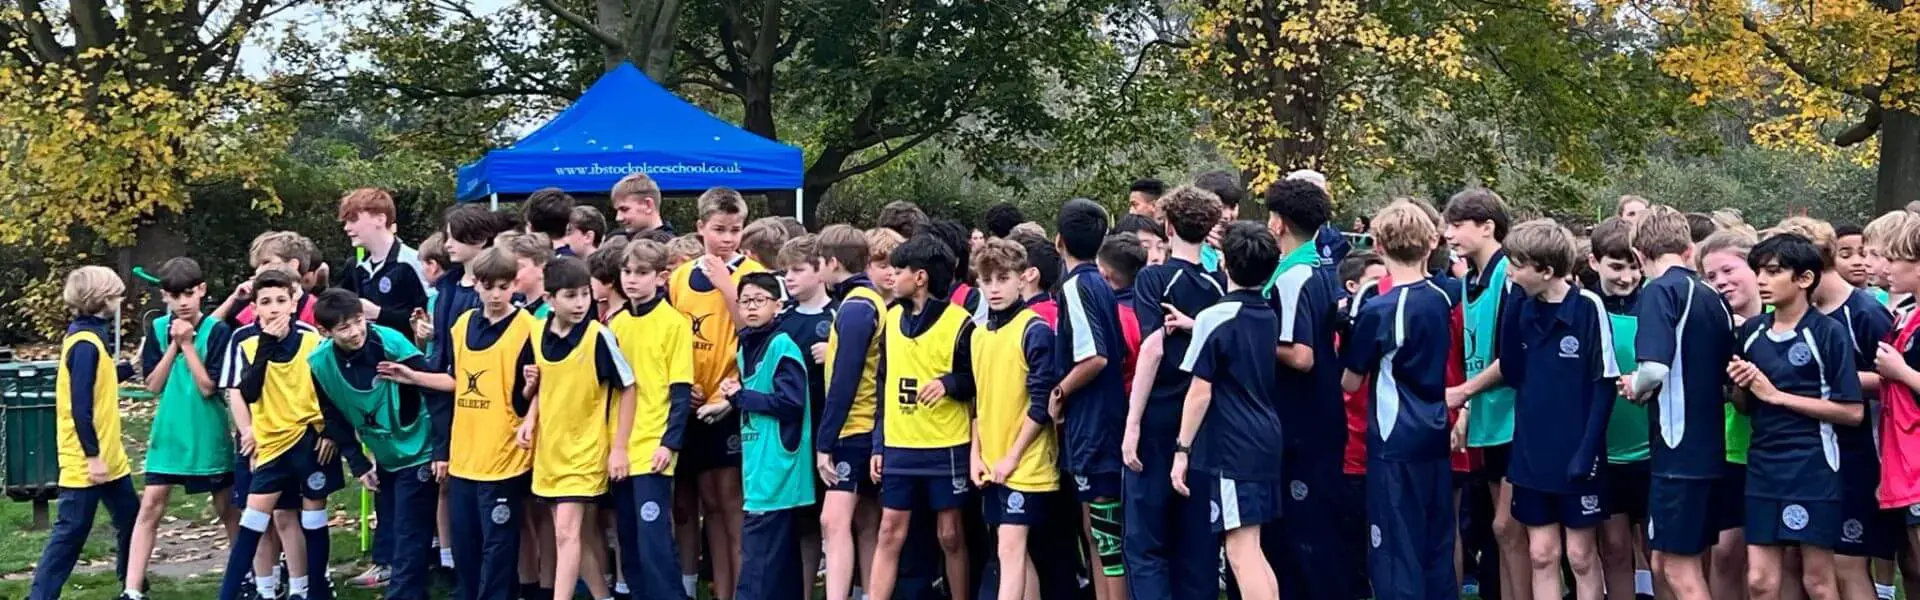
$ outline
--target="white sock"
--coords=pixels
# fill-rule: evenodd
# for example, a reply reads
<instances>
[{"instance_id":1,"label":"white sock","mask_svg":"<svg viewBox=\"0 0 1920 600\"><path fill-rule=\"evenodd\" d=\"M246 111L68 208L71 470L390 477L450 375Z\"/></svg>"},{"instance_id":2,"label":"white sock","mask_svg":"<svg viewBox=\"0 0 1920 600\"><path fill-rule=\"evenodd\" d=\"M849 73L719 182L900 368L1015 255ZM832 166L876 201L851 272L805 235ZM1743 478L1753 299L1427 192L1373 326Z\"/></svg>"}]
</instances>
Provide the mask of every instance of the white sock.
<instances>
[{"instance_id":1,"label":"white sock","mask_svg":"<svg viewBox=\"0 0 1920 600\"><path fill-rule=\"evenodd\" d=\"M617 581L613 589L615 594L630 594L630 589L628 585L625 581Z\"/></svg>"},{"instance_id":2,"label":"white sock","mask_svg":"<svg viewBox=\"0 0 1920 600\"><path fill-rule=\"evenodd\" d=\"M1635 593L1642 595L1654 595L1653 573L1649 570L1635 570Z\"/></svg>"},{"instance_id":3,"label":"white sock","mask_svg":"<svg viewBox=\"0 0 1920 600\"><path fill-rule=\"evenodd\" d=\"M1896 587L1892 585L1876 584L1875 585L1877 597L1883 600L1892 600L1896 595Z\"/></svg>"},{"instance_id":4,"label":"white sock","mask_svg":"<svg viewBox=\"0 0 1920 600\"><path fill-rule=\"evenodd\" d=\"M698 579L698 575L682 575L681 578L684 592L688 598L695 598Z\"/></svg>"},{"instance_id":5,"label":"white sock","mask_svg":"<svg viewBox=\"0 0 1920 600\"><path fill-rule=\"evenodd\" d=\"M278 594L279 581L277 576L269 576L267 577L256 577L255 582L257 590L263 598L275 598Z\"/></svg>"},{"instance_id":6,"label":"white sock","mask_svg":"<svg viewBox=\"0 0 1920 600\"><path fill-rule=\"evenodd\" d=\"M303 577L292 577L288 579L289 595L306 595L309 590L309 577L301 576Z\"/></svg>"},{"instance_id":7,"label":"white sock","mask_svg":"<svg viewBox=\"0 0 1920 600\"><path fill-rule=\"evenodd\" d=\"M441 566L447 568L454 568L453 554L450 548L443 548L439 550L440 562Z\"/></svg>"},{"instance_id":8,"label":"white sock","mask_svg":"<svg viewBox=\"0 0 1920 600\"><path fill-rule=\"evenodd\" d=\"M144 600L144 596L140 591L129 589L123 589L122 597L123 596L132 600Z\"/></svg>"}]
</instances>

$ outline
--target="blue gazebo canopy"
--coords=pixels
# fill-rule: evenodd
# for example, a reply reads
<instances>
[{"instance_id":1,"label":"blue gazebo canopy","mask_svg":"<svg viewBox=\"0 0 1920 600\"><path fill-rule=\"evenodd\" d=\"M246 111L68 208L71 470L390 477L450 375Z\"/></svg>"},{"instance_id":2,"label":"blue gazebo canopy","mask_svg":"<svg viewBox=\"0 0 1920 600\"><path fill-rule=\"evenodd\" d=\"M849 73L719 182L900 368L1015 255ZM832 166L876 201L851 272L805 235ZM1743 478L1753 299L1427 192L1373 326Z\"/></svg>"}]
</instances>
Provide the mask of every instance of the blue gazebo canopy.
<instances>
[{"instance_id":1,"label":"blue gazebo canopy","mask_svg":"<svg viewBox=\"0 0 1920 600\"><path fill-rule=\"evenodd\" d=\"M647 172L665 192L694 192L721 185L744 191L797 189L802 186L804 163L801 149L750 133L712 115L654 83L630 63L623 63L597 80L577 101L533 132L507 148L490 151L482 159L459 168L456 191L459 201L480 201L495 196L520 196L553 186L571 193L605 194L622 178L632 172Z\"/></svg>"}]
</instances>

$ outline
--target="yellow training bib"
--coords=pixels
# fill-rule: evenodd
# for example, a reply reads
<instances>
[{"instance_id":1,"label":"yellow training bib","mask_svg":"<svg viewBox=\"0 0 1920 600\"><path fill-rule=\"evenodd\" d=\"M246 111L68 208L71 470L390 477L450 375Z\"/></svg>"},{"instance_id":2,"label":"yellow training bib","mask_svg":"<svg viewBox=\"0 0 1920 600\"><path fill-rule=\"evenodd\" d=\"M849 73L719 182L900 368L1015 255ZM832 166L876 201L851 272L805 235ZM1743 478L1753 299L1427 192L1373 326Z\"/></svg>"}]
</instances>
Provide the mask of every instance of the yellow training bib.
<instances>
[{"instance_id":1,"label":"yellow training bib","mask_svg":"<svg viewBox=\"0 0 1920 600\"><path fill-rule=\"evenodd\" d=\"M874 427L876 404L876 377L879 358L879 345L885 330L885 319L876 319L875 332L865 348L842 348L837 325L830 331L824 377L830 386L834 376L833 367L839 352L844 351L864 353L862 372L857 381L848 415L838 435L842 439L871 432ZM886 303L873 288L857 286L847 294L842 303L857 301L870 302L878 315Z\"/></svg>"},{"instance_id":2,"label":"yellow training bib","mask_svg":"<svg viewBox=\"0 0 1920 600\"><path fill-rule=\"evenodd\" d=\"M929 329L916 336L907 336L901 324L905 309L899 305L888 309L886 332L886 360L884 442L887 447L914 449L936 449L968 444L970 440L969 406L953 398L943 398L930 404L922 404L918 398L920 386L952 372L955 347L961 330L970 316L964 311L949 305Z\"/></svg>"},{"instance_id":3,"label":"yellow training bib","mask_svg":"<svg viewBox=\"0 0 1920 600\"><path fill-rule=\"evenodd\" d=\"M449 473L453 476L475 481L499 481L528 473L532 466L531 453L517 445L515 438L523 419L512 406L513 390L517 377L519 356L539 323L524 311L515 310L510 323L497 341L489 347L477 350L470 349L467 340L469 320L484 318L480 309L471 309L457 319L452 329L455 407L451 433Z\"/></svg>"},{"instance_id":4,"label":"yellow training bib","mask_svg":"<svg viewBox=\"0 0 1920 600\"><path fill-rule=\"evenodd\" d=\"M536 423L532 490L535 495L550 498L598 496L607 492L607 464L611 434L607 426L610 390L598 378L594 352L602 334L601 323L587 321L579 343L564 356L548 356L543 342L551 333L544 324L530 336L540 374L538 385L539 417Z\"/></svg>"},{"instance_id":5,"label":"yellow training bib","mask_svg":"<svg viewBox=\"0 0 1920 600\"><path fill-rule=\"evenodd\" d=\"M981 326L974 328L970 342L972 366L975 373L992 373L991 377L977 377L975 407L980 446L978 450L990 469L1010 452L1027 418L1030 401L1027 379L1030 368L1026 360L1023 343L1025 333L1030 326L1046 327L1031 309L1023 309L1006 324L994 330ZM1058 443L1053 426L1042 426L1039 434L1026 449L1003 485L1022 492L1042 492L1058 490Z\"/></svg>"},{"instance_id":6,"label":"yellow training bib","mask_svg":"<svg viewBox=\"0 0 1920 600\"><path fill-rule=\"evenodd\" d=\"M256 466L271 462L293 448L310 429L319 429L322 419L308 358L321 341L321 335L295 327L289 334L300 336L298 348L292 360L285 363L268 361L260 398L250 406L252 428L256 446L253 462ZM241 341L241 349L248 362L265 359L259 353L260 336Z\"/></svg>"},{"instance_id":7,"label":"yellow training bib","mask_svg":"<svg viewBox=\"0 0 1920 600\"><path fill-rule=\"evenodd\" d=\"M707 398L717 397L719 382L738 375L735 360L738 342L736 326L723 296L717 288L703 291L693 289L692 278L698 263L697 259L681 265L671 273L669 283L669 300L689 321L693 344L694 387ZM741 258L739 264L732 267L731 278L726 282L711 282L715 285L738 285L740 278L748 274L765 271L764 267L749 259ZM696 399L695 406L704 402Z\"/></svg>"},{"instance_id":8,"label":"yellow training bib","mask_svg":"<svg viewBox=\"0 0 1920 600\"><path fill-rule=\"evenodd\" d=\"M121 435L121 418L118 409L118 382L114 355L94 331L82 330L63 339L61 357L56 374L56 404L57 461L59 468L59 486L67 488L83 488L95 485L88 478L88 470L71 409L73 391L72 376L67 367L67 356L80 344L92 344L98 353L91 391L93 399L91 414L98 444L98 457L106 464L109 481L130 475L130 470Z\"/></svg>"}]
</instances>

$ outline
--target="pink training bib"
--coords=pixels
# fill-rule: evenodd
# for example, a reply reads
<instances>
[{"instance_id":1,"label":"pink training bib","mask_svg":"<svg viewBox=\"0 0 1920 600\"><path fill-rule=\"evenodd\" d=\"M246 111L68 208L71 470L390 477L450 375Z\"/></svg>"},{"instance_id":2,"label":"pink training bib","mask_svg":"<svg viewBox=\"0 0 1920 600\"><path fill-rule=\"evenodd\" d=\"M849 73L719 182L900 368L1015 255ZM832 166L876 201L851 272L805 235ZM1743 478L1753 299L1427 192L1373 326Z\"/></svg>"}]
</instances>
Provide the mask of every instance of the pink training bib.
<instances>
[{"instance_id":1,"label":"pink training bib","mask_svg":"<svg viewBox=\"0 0 1920 600\"><path fill-rule=\"evenodd\" d=\"M1916 405L1914 389L1894 383L1881 388L1882 413L1878 429L1881 452L1881 475L1878 495L1881 509L1903 509L1920 503L1920 405ZM1920 326L1920 320L1913 311L1904 316L1901 323L1891 335L1893 347L1903 350L1910 347Z\"/></svg>"}]
</instances>

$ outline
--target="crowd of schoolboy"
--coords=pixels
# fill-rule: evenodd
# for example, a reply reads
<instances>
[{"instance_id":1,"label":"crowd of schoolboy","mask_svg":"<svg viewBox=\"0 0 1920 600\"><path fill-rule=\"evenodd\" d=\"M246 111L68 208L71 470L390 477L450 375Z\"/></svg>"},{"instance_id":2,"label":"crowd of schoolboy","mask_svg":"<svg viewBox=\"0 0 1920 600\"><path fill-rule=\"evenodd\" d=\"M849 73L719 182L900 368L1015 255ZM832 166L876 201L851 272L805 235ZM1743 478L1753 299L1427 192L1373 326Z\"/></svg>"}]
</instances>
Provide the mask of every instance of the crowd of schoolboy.
<instances>
[{"instance_id":1,"label":"crowd of schoolboy","mask_svg":"<svg viewBox=\"0 0 1920 600\"><path fill-rule=\"evenodd\" d=\"M715 599L766 600L900 597L1207 600L1459 598L1468 561L1483 562L1482 597L1867 600L1891 596L1892 559L1912 579L1920 540L1920 317L1920 211L1894 211L1859 229L1797 217L1758 233L1730 212L1686 215L1633 196L1581 237L1549 219L1514 224L1502 198L1487 190L1465 190L1439 210L1419 199L1395 199L1367 222L1372 252L1353 251L1331 226L1325 177L1303 170L1265 189L1266 224L1236 220L1247 192L1232 173L1214 172L1171 190L1149 179L1131 187L1129 212L1116 219L1088 199L1065 202L1050 236L1008 204L992 206L976 231L895 202L869 231L836 224L811 234L790 218L750 220L740 194L720 187L699 196L697 232L678 237L660 217L660 191L644 174L626 177L611 192L618 228L558 190L535 193L520 216L457 205L418 252L395 239L392 198L369 188L343 197L338 217L362 256L334 288L310 240L289 231L260 235L249 252L257 273L208 313L204 273L187 257L157 269L168 312L149 324L140 359L145 387L159 395L140 496L134 494L116 400L122 376L105 341L126 289L111 269L84 266L68 275L63 298L73 313L58 371L59 518L34 575L33 599L58 597L102 503L114 519L124 599L142 600L155 536L173 487L211 496L232 544L218 597L328 599L329 498L352 475L378 498L374 568L350 581L398 599L426 598L435 573L449 573L455 598L694 597L704 571ZM1476 518L1492 533L1484 547L1460 532ZM1491 510L1470 517L1462 499L1483 494Z\"/></svg>"}]
</instances>

